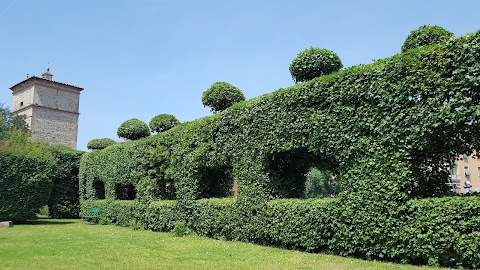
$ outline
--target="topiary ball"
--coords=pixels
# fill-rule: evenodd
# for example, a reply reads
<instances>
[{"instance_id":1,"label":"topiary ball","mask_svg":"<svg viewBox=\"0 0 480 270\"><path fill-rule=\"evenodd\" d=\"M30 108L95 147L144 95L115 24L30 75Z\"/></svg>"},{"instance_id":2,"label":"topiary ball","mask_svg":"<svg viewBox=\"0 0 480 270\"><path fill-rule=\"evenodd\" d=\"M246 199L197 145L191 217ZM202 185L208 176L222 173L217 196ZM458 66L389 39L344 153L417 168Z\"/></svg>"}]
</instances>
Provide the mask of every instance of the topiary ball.
<instances>
[{"instance_id":1,"label":"topiary ball","mask_svg":"<svg viewBox=\"0 0 480 270\"><path fill-rule=\"evenodd\" d=\"M311 47L301 52L300 52L290 65L289 69L293 79L296 83L301 82L305 82L317 77L335 72L340 70L343 66L343 65L338 55L332 51L325 49Z\"/></svg>"},{"instance_id":2,"label":"topiary ball","mask_svg":"<svg viewBox=\"0 0 480 270\"><path fill-rule=\"evenodd\" d=\"M453 33L452 33L445 29L441 27L437 26L423 25L417 29L410 32L410 33L403 44L401 49L403 53L404 52L410 49L428 45L437 44L445 41L453 37Z\"/></svg>"},{"instance_id":3,"label":"topiary ball","mask_svg":"<svg viewBox=\"0 0 480 270\"><path fill-rule=\"evenodd\" d=\"M212 112L221 112L235 103L245 100L245 97L240 89L228 83L224 82L216 82L208 89L203 93L202 100L203 105L210 107Z\"/></svg>"},{"instance_id":4,"label":"topiary ball","mask_svg":"<svg viewBox=\"0 0 480 270\"><path fill-rule=\"evenodd\" d=\"M115 144L116 144L116 141L112 139L108 138L96 138L98 139L93 139L88 142L87 144L87 148L90 150L96 150L103 149L110 145Z\"/></svg>"},{"instance_id":5,"label":"topiary ball","mask_svg":"<svg viewBox=\"0 0 480 270\"><path fill-rule=\"evenodd\" d=\"M133 118L124 122L123 122L117 130L117 135L121 138L127 139L130 140L135 140L143 138L150 136L150 131L148 125L144 122L138 119Z\"/></svg>"},{"instance_id":6,"label":"topiary ball","mask_svg":"<svg viewBox=\"0 0 480 270\"><path fill-rule=\"evenodd\" d=\"M180 123L180 122L175 116L168 114L161 114L152 118L150 122L149 121L149 126L152 132L156 132L158 133L166 131L172 128Z\"/></svg>"}]
</instances>

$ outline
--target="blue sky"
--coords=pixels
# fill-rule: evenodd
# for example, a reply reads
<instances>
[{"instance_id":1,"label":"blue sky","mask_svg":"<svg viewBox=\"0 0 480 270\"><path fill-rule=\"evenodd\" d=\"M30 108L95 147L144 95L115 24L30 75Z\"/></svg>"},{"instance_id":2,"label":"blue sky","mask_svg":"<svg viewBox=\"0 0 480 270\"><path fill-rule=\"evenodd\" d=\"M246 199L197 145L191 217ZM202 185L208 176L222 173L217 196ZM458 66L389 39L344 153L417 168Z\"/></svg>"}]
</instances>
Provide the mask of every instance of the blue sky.
<instances>
[{"instance_id":1,"label":"blue sky","mask_svg":"<svg viewBox=\"0 0 480 270\"><path fill-rule=\"evenodd\" d=\"M457 36L480 30L480 0L427 0L369 1L339 0L335 1L285 0L251 0L233 1L209 0L197 1L129 0L103 1L85 0L81 1L65 0L0 0L0 102L11 107L11 86L25 79L27 74L41 76L49 63L54 80L83 87L80 102L78 149L86 150L86 144L90 139L107 137L119 140L115 132L121 123L131 118L138 118L148 123L153 116L163 113L174 114L181 122L190 121L211 114L201 103L201 94L215 82L226 81L240 88L248 99L293 85L288 67L299 52L311 46L330 49L339 55L345 67L370 63L374 60L389 57L400 52L401 45L411 31L425 24L442 26Z\"/></svg>"}]
</instances>

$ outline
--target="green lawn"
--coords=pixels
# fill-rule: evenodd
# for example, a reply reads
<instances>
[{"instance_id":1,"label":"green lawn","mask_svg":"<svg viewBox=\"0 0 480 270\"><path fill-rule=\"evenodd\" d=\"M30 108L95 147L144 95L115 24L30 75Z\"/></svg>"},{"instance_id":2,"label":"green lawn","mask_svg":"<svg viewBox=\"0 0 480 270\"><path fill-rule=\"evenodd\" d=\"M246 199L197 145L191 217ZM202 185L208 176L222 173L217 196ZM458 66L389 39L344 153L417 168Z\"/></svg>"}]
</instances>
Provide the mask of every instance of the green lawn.
<instances>
[{"instance_id":1,"label":"green lawn","mask_svg":"<svg viewBox=\"0 0 480 270\"><path fill-rule=\"evenodd\" d=\"M23 225L16 225L12 228L0 228L0 269L161 269L344 269L435 269L368 261L318 254L311 254L307 253L260 246L245 243L221 241L193 236L181 237L173 237L171 234L145 231L135 231L129 228L118 227L110 225L89 225L78 220L61 220L41 219L31 224Z\"/></svg>"}]
</instances>

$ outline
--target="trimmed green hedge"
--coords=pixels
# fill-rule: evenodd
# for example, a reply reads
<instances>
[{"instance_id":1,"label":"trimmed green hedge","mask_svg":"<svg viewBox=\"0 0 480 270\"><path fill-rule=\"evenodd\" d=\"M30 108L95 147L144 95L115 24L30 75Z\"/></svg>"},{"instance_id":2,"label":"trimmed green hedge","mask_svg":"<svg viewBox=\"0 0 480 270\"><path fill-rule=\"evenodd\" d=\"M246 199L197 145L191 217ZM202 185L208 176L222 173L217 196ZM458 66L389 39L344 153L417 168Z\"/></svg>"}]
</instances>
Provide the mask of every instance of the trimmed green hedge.
<instances>
[{"instance_id":1,"label":"trimmed green hedge","mask_svg":"<svg viewBox=\"0 0 480 270\"><path fill-rule=\"evenodd\" d=\"M177 204L175 201L158 201L144 202L120 200L84 200L81 205L81 215L89 215L89 209L98 207L101 208L99 215L101 223L113 224L121 226L136 226L140 225L143 229L154 231L169 231L173 228L176 221L178 221Z\"/></svg>"},{"instance_id":2,"label":"trimmed green hedge","mask_svg":"<svg viewBox=\"0 0 480 270\"><path fill-rule=\"evenodd\" d=\"M9 219L19 221L35 218L35 212L40 208L48 204L50 217L58 218L77 218L80 210L78 173L82 151L77 151L65 146L51 146L44 143L30 142L26 133L18 132L11 132L0 140L0 199L0 220Z\"/></svg>"},{"instance_id":3,"label":"trimmed green hedge","mask_svg":"<svg viewBox=\"0 0 480 270\"><path fill-rule=\"evenodd\" d=\"M150 136L150 130L147 124L139 119L134 118L132 119L127 120L121 124L117 130L117 133L118 137L123 138L129 140L136 140Z\"/></svg>"},{"instance_id":4,"label":"trimmed green hedge","mask_svg":"<svg viewBox=\"0 0 480 270\"><path fill-rule=\"evenodd\" d=\"M198 235L219 239L235 239L235 235L233 235L234 227L236 225L234 222L235 214L234 199L204 199L196 202L194 211L189 227L193 229Z\"/></svg>"},{"instance_id":5,"label":"trimmed green hedge","mask_svg":"<svg viewBox=\"0 0 480 270\"><path fill-rule=\"evenodd\" d=\"M166 131L170 129L179 124L180 124L180 121L174 116L170 114L160 114L154 117L153 117L149 123L149 126L152 133L154 132L158 133Z\"/></svg>"},{"instance_id":6,"label":"trimmed green hedge","mask_svg":"<svg viewBox=\"0 0 480 270\"><path fill-rule=\"evenodd\" d=\"M57 146L52 146L51 149L52 153L56 160L55 168L56 176L54 179L54 184L51 195L48 202L49 212L49 216L53 218L78 218L80 212L79 181L78 177L80 164L80 159L84 152L71 149L67 147Z\"/></svg>"},{"instance_id":7,"label":"trimmed green hedge","mask_svg":"<svg viewBox=\"0 0 480 270\"><path fill-rule=\"evenodd\" d=\"M135 186L138 198L145 199L171 199L190 200L199 198L220 197L227 196L233 184L233 176L224 156L219 153L214 145L211 131L213 120L217 117L211 116L192 122L184 123L165 132L160 133L145 139L111 146L103 150L88 152L81 159L80 178L81 188L80 192L82 199L93 199L98 198L94 186L94 182L101 182L105 186L105 199L117 199L118 195L115 191L115 184L131 184Z\"/></svg>"},{"instance_id":8,"label":"trimmed green hedge","mask_svg":"<svg viewBox=\"0 0 480 270\"><path fill-rule=\"evenodd\" d=\"M116 184L132 184L136 189L138 203L147 205L151 200L176 198L175 218L196 229L201 235L266 244L272 244L315 251L326 249L336 254L434 264L471 266L477 264L477 258L471 254L478 236L478 227L467 233L473 240L464 236L445 238L457 245L445 259L440 259L442 245L428 245L418 239L415 245L433 250L417 257L414 247L404 240L409 231L408 217L415 217L414 213L407 211L409 207L427 212L431 209L445 210L438 199L432 199L432 206L413 206L428 198L448 195L448 167L458 155L480 150L480 39L480 31L436 45L422 47L370 64L350 68L253 99L235 104L221 113L177 126L163 133L135 142L127 143L88 153L82 157L80 175L82 198L95 199L95 183L103 183L107 199L115 199ZM312 166L332 172L343 188L339 199L329 203L271 203L277 198L301 198L306 174ZM235 204L204 202L197 199L226 196L234 177L238 179L238 196ZM318 235L293 228L295 224L305 225L317 222ZM304 214L310 220L299 219L291 224L281 218L288 216L294 219L295 213ZM463 198L451 198L460 205L467 207ZM463 218L473 224L476 219L472 214ZM427 226L426 234L434 234L436 229ZM452 219L446 223L462 231ZM167 189L174 187L174 197Z\"/></svg>"},{"instance_id":9,"label":"trimmed green hedge","mask_svg":"<svg viewBox=\"0 0 480 270\"><path fill-rule=\"evenodd\" d=\"M84 154L81 160L79 175L80 181L80 197L83 199L104 198L109 199L116 199L118 195L115 188L115 184L129 184L136 183L142 178L142 172L138 171L139 168L140 156L146 151L141 141L134 141L132 142L112 145L105 149L88 152ZM99 182L104 183L105 194L98 194L94 187L94 182Z\"/></svg>"},{"instance_id":10,"label":"trimmed green hedge","mask_svg":"<svg viewBox=\"0 0 480 270\"><path fill-rule=\"evenodd\" d=\"M113 144L114 144L118 143L114 140L109 138L97 138L90 140L87 144L87 148L91 150L96 150L103 149Z\"/></svg>"},{"instance_id":11,"label":"trimmed green hedge","mask_svg":"<svg viewBox=\"0 0 480 270\"><path fill-rule=\"evenodd\" d=\"M468 197L455 197L433 198L411 201L405 205L405 209L403 213L403 226L399 232L399 244L391 252L393 257L398 260L421 264L440 265L452 267L464 267L476 269L480 268L480 196L472 196Z\"/></svg>"},{"instance_id":12,"label":"trimmed green hedge","mask_svg":"<svg viewBox=\"0 0 480 270\"><path fill-rule=\"evenodd\" d=\"M0 148L0 221L9 220L20 221L34 218L37 210L48 203L53 186L54 160L40 154L32 152L26 153L12 149L4 149Z\"/></svg>"},{"instance_id":13,"label":"trimmed green hedge","mask_svg":"<svg viewBox=\"0 0 480 270\"><path fill-rule=\"evenodd\" d=\"M323 251L330 252L334 251L338 242L334 240L342 224L342 203L340 199L288 199L272 200L259 209L255 217L245 224L233 199L203 199L195 202L188 226L199 235L219 239L234 240L247 239L251 242L313 252ZM402 218L396 220L399 224L399 232L395 232L396 242L385 245L385 253L382 258L375 254L368 254L368 258L386 259L405 263L439 265L454 267L478 268L480 264L480 256L478 252L480 245L480 196L452 197L412 200L406 203L402 213ZM155 231L171 231L178 219L180 209L175 201L153 201L149 202L125 201L90 200L82 202L82 212L86 214L91 207L101 207L101 219L122 226L140 226L145 229ZM241 235L247 225L255 228L257 237L253 238L249 235Z\"/></svg>"},{"instance_id":14,"label":"trimmed green hedge","mask_svg":"<svg viewBox=\"0 0 480 270\"><path fill-rule=\"evenodd\" d=\"M289 70L295 83L304 82L308 81L316 77L323 75L327 75L331 73L339 71L343 66L341 60L337 54L332 51L326 49L311 47L300 52L290 65Z\"/></svg>"},{"instance_id":15,"label":"trimmed green hedge","mask_svg":"<svg viewBox=\"0 0 480 270\"><path fill-rule=\"evenodd\" d=\"M409 49L416 48L421 46L425 46L440 43L448 40L453 37L453 33L452 33L441 27L437 26L424 25L412 31L411 31L409 35L404 42L401 49L403 53Z\"/></svg>"},{"instance_id":16,"label":"trimmed green hedge","mask_svg":"<svg viewBox=\"0 0 480 270\"><path fill-rule=\"evenodd\" d=\"M330 242L336 230L336 215L340 206L339 199L333 199L284 200L276 200L272 201L267 204L266 218L267 222L266 226L270 240L270 244L309 251L323 251L331 249Z\"/></svg>"},{"instance_id":17,"label":"trimmed green hedge","mask_svg":"<svg viewBox=\"0 0 480 270\"><path fill-rule=\"evenodd\" d=\"M211 108L211 111L215 113L223 111L234 104L245 100L245 97L242 91L238 88L228 83L224 82L216 82L208 89L202 94L202 104Z\"/></svg>"}]
</instances>

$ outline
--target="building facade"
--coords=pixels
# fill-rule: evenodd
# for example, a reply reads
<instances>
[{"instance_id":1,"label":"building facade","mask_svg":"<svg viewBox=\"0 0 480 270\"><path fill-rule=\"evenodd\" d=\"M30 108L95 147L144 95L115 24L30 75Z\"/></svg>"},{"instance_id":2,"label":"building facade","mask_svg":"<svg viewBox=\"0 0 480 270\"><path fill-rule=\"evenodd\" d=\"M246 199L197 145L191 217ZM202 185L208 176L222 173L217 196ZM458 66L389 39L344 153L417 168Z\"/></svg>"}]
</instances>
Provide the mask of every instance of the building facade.
<instances>
[{"instance_id":1,"label":"building facade","mask_svg":"<svg viewBox=\"0 0 480 270\"><path fill-rule=\"evenodd\" d=\"M452 165L450 169L451 184L453 192L461 193L466 193L465 185L468 180L471 185L471 192L480 192L480 159L473 157L477 154L475 153L469 156L465 155L461 156L454 165Z\"/></svg>"},{"instance_id":2,"label":"building facade","mask_svg":"<svg viewBox=\"0 0 480 270\"><path fill-rule=\"evenodd\" d=\"M31 138L34 141L46 142L52 144L57 144L66 145L75 149L77 144L79 109L79 103L80 93L84 88L59 82L53 81L53 75L48 70L40 77L33 76L11 87L12 93L12 114L27 115L26 121L30 128Z\"/></svg>"}]
</instances>

